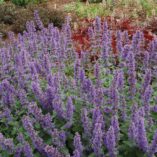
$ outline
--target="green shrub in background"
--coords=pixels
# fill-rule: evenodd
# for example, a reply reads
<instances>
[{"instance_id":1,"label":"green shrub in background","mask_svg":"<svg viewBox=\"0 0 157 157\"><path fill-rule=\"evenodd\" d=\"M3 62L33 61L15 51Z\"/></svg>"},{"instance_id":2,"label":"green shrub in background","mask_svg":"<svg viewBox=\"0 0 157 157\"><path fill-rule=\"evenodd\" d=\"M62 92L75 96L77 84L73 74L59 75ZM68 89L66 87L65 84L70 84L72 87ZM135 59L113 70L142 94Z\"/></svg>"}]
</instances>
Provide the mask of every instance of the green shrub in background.
<instances>
[{"instance_id":1,"label":"green shrub in background","mask_svg":"<svg viewBox=\"0 0 157 157\"><path fill-rule=\"evenodd\" d=\"M109 6L108 8L104 7L101 3L95 4L97 3L92 3L89 5L84 5L86 4L79 2L75 2L77 3L71 3L67 4L64 6L64 10L67 12L75 12L77 16L81 17L82 18L95 18L96 16L100 16L100 17L104 16L108 16L110 13Z\"/></svg>"},{"instance_id":2,"label":"green shrub in background","mask_svg":"<svg viewBox=\"0 0 157 157\"><path fill-rule=\"evenodd\" d=\"M4 1L5 0L0 0L0 4L2 4Z\"/></svg>"},{"instance_id":3,"label":"green shrub in background","mask_svg":"<svg viewBox=\"0 0 157 157\"><path fill-rule=\"evenodd\" d=\"M14 5L22 6L26 6L27 4L31 2L31 0L12 0L12 3L16 4Z\"/></svg>"},{"instance_id":4,"label":"green shrub in background","mask_svg":"<svg viewBox=\"0 0 157 157\"><path fill-rule=\"evenodd\" d=\"M101 0L88 0L90 4L91 3L99 3L103 1Z\"/></svg>"},{"instance_id":5,"label":"green shrub in background","mask_svg":"<svg viewBox=\"0 0 157 157\"><path fill-rule=\"evenodd\" d=\"M90 3L99 3L103 1L104 0L81 0L78 2L84 2L88 1ZM105 1L106 1L107 0L105 0Z\"/></svg>"},{"instance_id":6,"label":"green shrub in background","mask_svg":"<svg viewBox=\"0 0 157 157\"><path fill-rule=\"evenodd\" d=\"M45 26L47 27L49 23L53 23L54 25L55 26L61 28L62 24L63 25L65 18L64 12L55 10L48 10L48 9L33 5L28 5L27 9L23 8L19 10L17 10L15 17L16 17L16 21L15 22L12 26L12 31L17 33L21 33L26 29L25 25L26 27L26 22L29 21L33 20L34 12L34 10L38 10L40 17L41 18L44 25Z\"/></svg>"},{"instance_id":7,"label":"green shrub in background","mask_svg":"<svg viewBox=\"0 0 157 157\"><path fill-rule=\"evenodd\" d=\"M5 3L5 0L4 3L0 4L0 36L3 36L1 37L6 38L9 31L12 31L16 33L22 33L25 29L26 31L26 22L29 21L34 20L33 18L34 14L34 10L38 10L40 17L42 20L45 27L50 23L53 23L55 27L57 27L61 28L64 22L66 14L63 11L51 9L52 10L43 7L43 5L41 6L37 4L33 4L31 3L27 5L24 7L19 7L14 4L10 2Z\"/></svg>"},{"instance_id":8,"label":"green shrub in background","mask_svg":"<svg viewBox=\"0 0 157 157\"><path fill-rule=\"evenodd\" d=\"M2 3L0 6L0 23L7 24L11 24L15 23L16 8L16 6L14 4L10 3Z\"/></svg>"},{"instance_id":9,"label":"green shrub in background","mask_svg":"<svg viewBox=\"0 0 157 157\"><path fill-rule=\"evenodd\" d=\"M29 4L30 3L40 3L45 1L47 0L12 0L12 4L13 3L16 5L21 6L25 6Z\"/></svg>"}]
</instances>

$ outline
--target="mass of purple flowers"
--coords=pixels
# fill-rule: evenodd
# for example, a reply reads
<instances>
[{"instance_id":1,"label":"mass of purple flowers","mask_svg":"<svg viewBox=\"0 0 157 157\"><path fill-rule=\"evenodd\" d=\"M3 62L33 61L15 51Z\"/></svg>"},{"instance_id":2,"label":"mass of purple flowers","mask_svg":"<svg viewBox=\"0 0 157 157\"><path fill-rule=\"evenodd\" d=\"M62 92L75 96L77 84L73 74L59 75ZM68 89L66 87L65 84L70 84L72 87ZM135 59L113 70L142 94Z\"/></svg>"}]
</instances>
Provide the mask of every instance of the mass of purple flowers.
<instances>
[{"instance_id":1,"label":"mass of purple flowers","mask_svg":"<svg viewBox=\"0 0 157 157\"><path fill-rule=\"evenodd\" d=\"M41 21L37 11L34 12L35 21L29 21L26 25L27 30L20 34L16 37L11 31L8 35L9 39L7 42L1 40L0 44L0 156L5 157L153 157L157 156L157 88L157 73L156 69L157 53L157 39L154 39L147 48L144 48L145 40L142 32L138 31L130 38L127 32L117 31L117 52L119 53L114 55L111 42L112 32L105 21L102 26L100 18L96 17L94 24L88 31L91 44L91 49L87 52L81 52L80 56L75 51L70 24L70 18L68 17L61 30L55 27L51 24L46 28ZM92 62L90 58L94 56L98 56Z\"/></svg>"}]
</instances>

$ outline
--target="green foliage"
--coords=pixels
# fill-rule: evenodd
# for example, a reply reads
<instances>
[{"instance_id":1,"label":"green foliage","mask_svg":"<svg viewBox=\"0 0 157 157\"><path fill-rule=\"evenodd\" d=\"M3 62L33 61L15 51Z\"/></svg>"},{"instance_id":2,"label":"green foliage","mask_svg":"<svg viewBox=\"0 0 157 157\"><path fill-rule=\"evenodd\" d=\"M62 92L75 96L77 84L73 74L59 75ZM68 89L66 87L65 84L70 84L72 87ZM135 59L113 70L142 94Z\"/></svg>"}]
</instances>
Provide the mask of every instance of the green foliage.
<instances>
[{"instance_id":1,"label":"green foliage","mask_svg":"<svg viewBox=\"0 0 157 157\"><path fill-rule=\"evenodd\" d=\"M102 2L102 0L89 0L90 3L98 3Z\"/></svg>"},{"instance_id":2,"label":"green foliage","mask_svg":"<svg viewBox=\"0 0 157 157\"><path fill-rule=\"evenodd\" d=\"M10 3L8 4L9 3L4 3L0 5L0 23L9 24L10 24L14 23L15 19L16 9L15 5L14 5Z\"/></svg>"},{"instance_id":3,"label":"green foliage","mask_svg":"<svg viewBox=\"0 0 157 157\"><path fill-rule=\"evenodd\" d=\"M101 4L102 3L98 4L92 4L92 3L89 5L84 5L86 4L79 2L75 2L77 3L72 3L65 5L64 9L66 10L64 11L70 12L68 11L73 12L75 12L79 17L86 18L84 17L95 18L97 16L105 16L109 15L109 9L108 9Z\"/></svg>"},{"instance_id":4,"label":"green foliage","mask_svg":"<svg viewBox=\"0 0 157 157\"><path fill-rule=\"evenodd\" d=\"M12 4L13 3L16 5L21 6L25 6L29 4L30 3L40 3L46 1L44 0L12 0Z\"/></svg>"},{"instance_id":5,"label":"green foliage","mask_svg":"<svg viewBox=\"0 0 157 157\"><path fill-rule=\"evenodd\" d=\"M157 12L157 2L154 0L121 0L117 1L113 0L104 0L105 3L103 4L102 5L102 0L87 0L89 1L89 5L84 5L86 4L81 2L86 2L82 0L83 1L79 1L75 2L65 5L65 10L74 12L79 16L84 18L85 17L94 18L92 17L99 16L103 16L108 15L110 16L113 12L115 10L123 10L124 8L125 7L132 11L128 13L126 10L127 17L135 17L140 18L142 14L142 16L146 16L150 17L153 16L153 10L156 14ZM118 15L120 16L119 13ZM111 11L112 9L112 13Z\"/></svg>"},{"instance_id":6,"label":"green foliage","mask_svg":"<svg viewBox=\"0 0 157 157\"><path fill-rule=\"evenodd\" d=\"M36 5L31 5L26 8L27 9L22 8L22 9L16 11L16 21L12 27L12 31L16 32L17 33L21 33L26 29L25 25L26 27L26 22L28 21L35 20L33 19L34 15L34 10L38 10L40 17L45 26L46 26L50 23L51 23L55 24L53 25L60 28L64 22L65 16L63 12L62 11L50 10L49 10L45 8L39 7Z\"/></svg>"},{"instance_id":7,"label":"green foliage","mask_svg":"<svg viewBox=\"0 0 157 157\"><path fill-rule=\"evenodd\" d=\"M13 2L15 5L22 6L26 6L29 2L30 4L30 0L12 0L12 4Z\"/></svg>"},{"instance_id":8,"label":"green foliage","mask_svg":"<svg viewBox=\"0 0 157 157\"><path fill-rule=\"evenodd\" d=\"M88 0L89 3L99 3L103 1L104 0ZM80 0L80 2L85 2L87 0Z\"/></svg>"},{"instance_id":9,"label":"green foliage","mask_svg":"<svg viewBox=\"0 0 157 157\"><path fill-rule=\"evenodd\" d=\"M62 24L63 24L65 19L65 15L64 12L56 10L50 10L48 9L35 4L31 4L34 2L42 2L38 0L31 0L31 3L24 8L25 7L20 7L15 5L15 4L8 2L0 4L0 36L4 37L3 38L7 37L8 32L11 31L15 32L16 33L22 33L26 28L26 22L29 21L34 20L34 10L38 10L38 11L43 22L46 27L49 23L53 23L54 25L55 26L61 28Z\"/></svg>"},{"instance_id":10,"label":"green foliage","mask_svg":"<svg viewBox=\"0 0 157 157\"><path fill-rule=\"evenodd\" d=\"M0 4L2 4L4 1L5 0L0 0Z\"/></svg>"}]
</instances>

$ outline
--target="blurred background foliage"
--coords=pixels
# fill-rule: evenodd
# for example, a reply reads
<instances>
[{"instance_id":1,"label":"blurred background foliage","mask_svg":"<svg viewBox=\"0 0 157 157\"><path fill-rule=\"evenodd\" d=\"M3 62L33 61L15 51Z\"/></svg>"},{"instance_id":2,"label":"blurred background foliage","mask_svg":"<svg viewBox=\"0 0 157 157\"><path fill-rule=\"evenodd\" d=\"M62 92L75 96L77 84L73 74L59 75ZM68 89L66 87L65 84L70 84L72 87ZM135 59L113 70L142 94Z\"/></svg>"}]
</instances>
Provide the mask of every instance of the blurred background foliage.
<instances>
[{"instance_id":1,"label":"blurred background foliage","mask_svg":"<svg viewBox=\"0 0 157 157\"><path fill-rule=\"evenodd\" d=\"M61 28L65 18L69 13L76 23L81 19L92 19L97 16L104 17L109 17L107 16L113 17L117 19L133 19L135 23L139 20L138 25L147 25L150 21L156 25L157 21L156 17L157 11L157 0L0 0L0 34L6 35L9 30L18 33L22 33L25 29L25 25L27 20L32 20L34 9L38 9L42 20L46 27L49 22L53 22L55 26Z\"/></svg>"}]
</instances>

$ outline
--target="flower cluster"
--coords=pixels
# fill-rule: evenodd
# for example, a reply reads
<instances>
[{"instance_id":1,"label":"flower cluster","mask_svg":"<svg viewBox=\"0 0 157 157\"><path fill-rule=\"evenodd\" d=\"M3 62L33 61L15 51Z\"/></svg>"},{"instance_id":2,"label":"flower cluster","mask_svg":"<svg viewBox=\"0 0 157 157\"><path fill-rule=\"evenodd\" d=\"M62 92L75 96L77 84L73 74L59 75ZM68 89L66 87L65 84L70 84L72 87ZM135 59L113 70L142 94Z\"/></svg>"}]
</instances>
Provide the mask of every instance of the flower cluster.
<instances>
[{"instance_id":1,"label":"flower cluster","mask_svg":"<svg viewBox=\"0 0 157 157\"><path fill-rule=\"evenodd\" d=\"M154 67L156 66L154 60L157 55L157 40L152 41L146 51L143 45L144 40L143 33L138 31L134 34L131 40L126 32L117 31L116 35L109 28L106 22L102 23L99 17L96 17L95 22L88 30L91 48L88 52L82 52L79 56L75 51L72 39L72 32L70 26L70 20L68 17L65 24L60 30L51 24L45 29L36 10L34 14L36 21L36 25L33 21L27 22L27 30L20 34L19 33L16 39L13 33L9 33L9 41L3 42L0 48L0 127L0 155L5 156L13 155L16 157L24 156L29 157L37 156L46 157L85 157L89 156L102 157L107 157L130 156L130 154L135 157L139 154L143 156L153 157L157 151L157 110L156 103L157 75ZM112 45L111 39L113 35L116 36L117 44L115 55Z\"/></svg>"}]
</instances>

